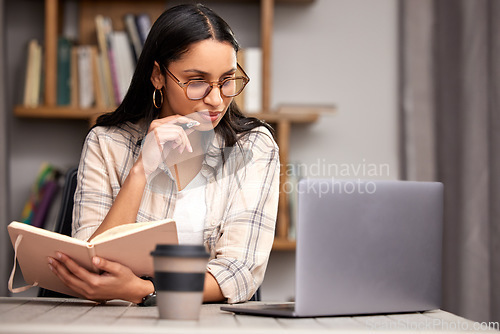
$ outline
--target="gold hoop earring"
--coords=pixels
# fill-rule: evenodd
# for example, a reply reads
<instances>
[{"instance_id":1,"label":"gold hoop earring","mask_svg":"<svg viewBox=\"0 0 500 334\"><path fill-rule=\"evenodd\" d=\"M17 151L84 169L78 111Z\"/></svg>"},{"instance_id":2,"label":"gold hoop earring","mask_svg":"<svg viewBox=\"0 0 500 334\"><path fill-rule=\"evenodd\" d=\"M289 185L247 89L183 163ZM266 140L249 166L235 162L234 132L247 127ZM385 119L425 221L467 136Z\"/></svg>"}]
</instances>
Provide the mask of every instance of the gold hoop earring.
<instances>
[{"instance_id":1,"label":"gold hoop earring","mask_svg":"<svg viewBox=\"0 0 500 334\"><path fill-rule=\"evenodd\" d=\"M155 108L160 109L162 107L163 101L163 94L161 89L156 89L156 87L153 93L153 104ZM158 106L156 102L156 91L159 91L160 93L160 105Z\"/></svg>"}]
</instances>

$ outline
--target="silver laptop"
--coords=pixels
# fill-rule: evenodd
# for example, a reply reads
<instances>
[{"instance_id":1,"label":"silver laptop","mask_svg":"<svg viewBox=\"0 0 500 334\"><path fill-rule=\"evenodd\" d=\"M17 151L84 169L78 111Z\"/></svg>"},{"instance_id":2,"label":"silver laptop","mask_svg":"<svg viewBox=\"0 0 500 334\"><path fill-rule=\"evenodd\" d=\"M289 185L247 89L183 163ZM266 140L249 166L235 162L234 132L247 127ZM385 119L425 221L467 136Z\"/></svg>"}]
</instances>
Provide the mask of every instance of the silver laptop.
<instances>
[{"instance_id":1,"label":"silver laptop","mask_svg":"<svg viewBox=\"0 0 500 334\"><path fill-rule=\"evenodd\" d=\"M443 198L443 184L435 182L339 180L329 179L303 179L298 185L298 206L295 303L273 304L243 304L222 306L221 310L244 314L264 315L279 317L306 317L413 312L440 308Z\"/></svg>"}]
</instances>

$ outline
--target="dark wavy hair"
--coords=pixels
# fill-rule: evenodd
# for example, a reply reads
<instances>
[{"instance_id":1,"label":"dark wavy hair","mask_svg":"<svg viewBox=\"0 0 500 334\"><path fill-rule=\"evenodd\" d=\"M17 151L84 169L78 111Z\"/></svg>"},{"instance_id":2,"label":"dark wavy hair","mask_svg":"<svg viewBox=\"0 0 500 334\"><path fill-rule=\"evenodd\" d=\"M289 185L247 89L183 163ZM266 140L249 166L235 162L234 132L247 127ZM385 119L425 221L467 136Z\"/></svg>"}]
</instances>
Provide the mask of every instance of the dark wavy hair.
<instances>
[{"instance_id":1,"label":"dark wavy hair","mask_svg":"<svg viewBox=\"0 0 500 334\"><path fill-rule=\"evenodd\" d=\"M160 66L162 74L166 76L165 69L170 63L180 59L193 43L209 39L213 39L217 41L231 43L236 53L240 47L229 25L219 16L206 6L199 4L186 4L173 7L163 12L153 25L146 40L140 56L128 90L122 102L115 111L101 115L96 122L96 126L114 126L129 122L135 123L146 118L148 124L156 118L158 114L152 99L154 87L150 80L155 61L165 66ZM273 129L266 123L254 117L245 117L233 100L214 132L222 136L226 147L233 147L238 141L238 136L248 132L259 126L265 126L274 134Z\"/></svg>"}]
</instances>

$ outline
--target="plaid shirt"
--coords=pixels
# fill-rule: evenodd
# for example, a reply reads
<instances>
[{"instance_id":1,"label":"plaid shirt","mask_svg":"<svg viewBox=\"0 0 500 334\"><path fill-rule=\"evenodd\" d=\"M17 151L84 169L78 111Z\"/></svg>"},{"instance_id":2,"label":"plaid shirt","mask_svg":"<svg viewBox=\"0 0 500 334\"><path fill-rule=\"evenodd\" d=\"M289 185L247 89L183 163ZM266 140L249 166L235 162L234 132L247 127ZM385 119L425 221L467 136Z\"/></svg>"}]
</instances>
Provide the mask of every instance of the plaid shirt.
<instances>
[{"instance_id":1,"label":"plaid shirt","mask_svg":"<svg viewBox=\"0 0 500 334\"><path fill-rule=\"evenodd\" d=\"M241 149L237 144L234 148L225 149L225 164L222 163L218 136L211 141L200 172L207 180L206 194L207 208L204 231L204 244L211 254L207 269L215 278L229 303L248 301L262 282L273 242L279 194L279 153L277 145L266 128L259 127L240 138ZM78 171L78 178L73 215L73 236L86 241L94 232L105 217L112 205L141 150L141 146L147 127L130 123L115 127L95 127L88 134L84 144ZM169 169L163 164L152 176L145 189L136 222L154 221L173 217L177 195L177 188Z\"/></svg>"}]
</instances>

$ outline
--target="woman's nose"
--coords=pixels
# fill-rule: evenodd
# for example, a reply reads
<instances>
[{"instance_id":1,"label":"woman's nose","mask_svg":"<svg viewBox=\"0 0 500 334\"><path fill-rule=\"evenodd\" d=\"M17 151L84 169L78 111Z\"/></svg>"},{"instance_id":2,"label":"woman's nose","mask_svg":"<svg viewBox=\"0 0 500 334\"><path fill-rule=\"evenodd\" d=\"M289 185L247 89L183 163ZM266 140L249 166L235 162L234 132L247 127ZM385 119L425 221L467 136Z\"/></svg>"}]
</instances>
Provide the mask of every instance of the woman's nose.
<instances>
[{"instance_id":1,"label":"woman's nose","mask_svg":"<svg viewBox=\"0 0 500 334\"><path fill-rule=\"evenodd\" d=\"M217 84L213 84L211 90L208 95L204 98L204 102L207 104L214 106L218 106L222 103L223 99L222 99L220 87Z\"/></svg>"}]
</instances>

